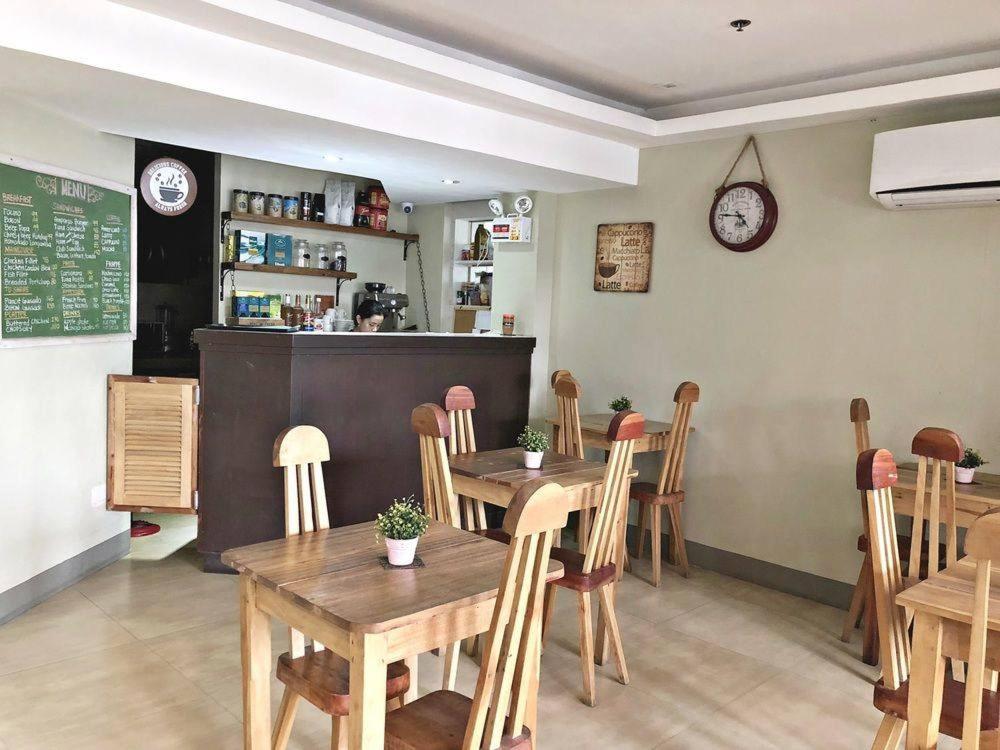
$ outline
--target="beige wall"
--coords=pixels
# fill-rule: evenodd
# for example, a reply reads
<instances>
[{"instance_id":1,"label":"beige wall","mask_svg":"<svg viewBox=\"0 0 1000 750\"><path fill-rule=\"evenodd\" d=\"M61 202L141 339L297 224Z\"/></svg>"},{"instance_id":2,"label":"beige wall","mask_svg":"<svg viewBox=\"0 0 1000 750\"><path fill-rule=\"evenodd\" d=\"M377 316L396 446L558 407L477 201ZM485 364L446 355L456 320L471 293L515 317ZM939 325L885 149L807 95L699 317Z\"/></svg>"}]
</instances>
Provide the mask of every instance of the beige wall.
<instances>
[{"instance_id":1,"label":"beige wall","mask_svg":"<svg viewBox=\"0 0 1000 750\"><path fill-rule=\"evenodd\" d=\"M408 291L402 241L356 235L331 233L320 229L312 230L295 229L286 232L294 237L316 242L344 241L347 249L348 270L358 274L357 280L345 282L341 289L340 306L351 313L354 293L363 290L364 282L381 281L394 286L398 292ZM236 187L297 196L301 191L321 192L329 173L223 154L220 166L220 210L230 210L232 191ZM236 283L239 290L258 290L269 293L314 294L335 294L333 279L272 274L238 272ZM389 229L407 232L408 218L397 204L392 204L389 215ZM231 311L230 281L227 277L225 299L220 304L216 293L220 321ZM240 224L233 227L265 232L270 227ZM355 192L373 181L362 178L346 177L359 183ZM276 231L289 229L277 226ZM412 319L413 309L407 311Z\"/></svg>"},{"instance_id":2,"label":"beige wall","mask_svg":"<svg viewBox=\"0 0 1000 750\"><path fill-rule=\"evenodd\" d=\"M879 207L867 194L873 134L877 131L1000 111L995 105L970 112L858 122L760 135L762 156L781 211L776 233L766 245L750 254L732 254L713 242L706 219L713 192L738 152L742 138L644 150L638 188L560 195L558 201L550 368L569 368L583 382L585 409L599 410L624 390L649 417L669 418L675 384L689 378L703 388L688 453L686 518L688 539L853 584L860 560L854 544L862 525L853 476L853 437L847 411L852 396L867 396L872 410L872 441L907 461L910 438L920 426L949 426L995 461L1000 461L1000 398L995 384L1000 362L1000 208L891 212ZM596 224L634 220L656 222L651 285L648 295L592 292ZM755 177L751 159L742 163L735 177Z\"/></svg>"},{"instance_id":3,"label":"beige wall","mask_svg":"<svg viewBox=\"0 0 1000 750\"><path fill-rule=\"evenodd\" d=\"M0 412L5 426L0 431L0 593L128 529L130 514L105 511L106 376L111 373L131 373L131 341L12 348L0 350ZM134 145L131 139L97 133L24 103L17 103L17 117L0 117L0 152L127 184L133 184Z\"/></svg>"}]
</instances>

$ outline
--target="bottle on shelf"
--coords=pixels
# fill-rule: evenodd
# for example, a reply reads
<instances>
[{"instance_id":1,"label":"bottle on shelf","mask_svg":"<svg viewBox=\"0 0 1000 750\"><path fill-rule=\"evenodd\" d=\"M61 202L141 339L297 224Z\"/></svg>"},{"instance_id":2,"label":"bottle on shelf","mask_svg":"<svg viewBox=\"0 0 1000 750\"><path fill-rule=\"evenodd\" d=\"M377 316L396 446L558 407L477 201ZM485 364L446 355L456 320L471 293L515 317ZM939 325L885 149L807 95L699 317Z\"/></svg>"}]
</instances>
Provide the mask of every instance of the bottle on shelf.
<instances>
[{"instance_id":1,"label":"bottle on shelf","mask_svg":"<svg viewBox=\"0 0 1000 750\"><path fill-rule=\"evenodd\" d=\"M285 325L291 325L292 311L292 306L291 295L288 293L284 293L281 308L281 317Z\"/></svg>"},{"instance_id":2,"label":"bottle on shelf","mask_svg":"<svg viewBox=\"0 0 1000 750\"><path fill-rule=\"evenodd\" d=\"M301 302L301 296L297 293L295 296L295 302L292 311L292 321L290 325L294 326L298 326L302 324L304 312Z\"/></svg>"}]
</instances>

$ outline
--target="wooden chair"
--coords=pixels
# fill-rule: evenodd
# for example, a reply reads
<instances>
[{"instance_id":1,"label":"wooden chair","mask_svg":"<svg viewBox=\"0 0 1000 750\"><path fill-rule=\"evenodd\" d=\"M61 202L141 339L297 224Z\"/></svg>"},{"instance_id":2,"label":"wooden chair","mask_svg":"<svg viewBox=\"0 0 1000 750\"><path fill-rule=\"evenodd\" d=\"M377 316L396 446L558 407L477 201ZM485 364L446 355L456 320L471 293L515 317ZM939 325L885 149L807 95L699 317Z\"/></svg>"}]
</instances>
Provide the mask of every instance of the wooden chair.
<instances>
[{"instance_id":1,"label":"wooden chair","mask_svg":"<svg viewBox=\"0 0 1000 750\"><path fill-rule=\"evenodd\" d=\"M349 686L350 663L315 641L308 645L302 632L289 628L290 648L278 658L276 677L285 685L272 737L272 748L282 750L287 746L300 696L332 717L332 749L347 748L347 723L350 703ZM273 466L284 468L286 538L330 528L321 463L330 459L328 440L317 427L302 425L285 429L277 436L273 451ZM408 668L401 661L389 664L386 688L387 700L402 703L411 682Z\"/></svg>"},{"instance_id":2,"label":"wooden chair","mask_svg":"<svg viewBox=\"0 0 1000 750\"><path fill-rule=\"evenodd\" d=\"M476 442L472 416L472 412L476 407L474 393L467 386L453 386L444 391L441 404L445 411L449 422L450 434L448 438L448 455L454 455L476 451ZM470 531L484 531L488 528L484 503L480 500L461 496L458 501L462 516L462 527Z\"/></svg>"},{"instance_id":3,"label":"wooden chair","mask_svg":"<svg viewBox=\"0 0 1000 750\"><path fill-rule=\"evenodd\" d=\"M585 456L580 419L579 400L582 390L578 382L565 370L556 370L551 377L557 403L557 428L555 432L555 452L583 459ZM592 510L583 509L578 512L577 543L580 549L585 548L590 532Z\"/></svg>"},{"instance_id":4,"label":"wooden chair","mask_svg":"<svg viewBox=\"0 0 1000 750\"><path fill-rule=\"evenodd\" d=\"M943 520L946 525L946 564L951 565L957 561L957 530L956 515L955 463L961 459L964 451L962 442L958 435L947 429L927 427L921 430L914 436L910 451L918 457L914 513L911 537L908 574L912 577L919 577L923 541L924 501L927 478L928 459L931 464L931 481L930 496L927 505L928 536L927 543L927 572L934 575L939 569L940 546L939 542L940 524ZM941 487L942 471L946 472L945 503L943 519L941 513Z\"/></svg>"},{"instance_id":5,"label":"wooden chair","mask_svg":"<svg viewBox=\"0 0 1000 750\"><path fill-rule=\"evenodd\" d=\"M436 404L426 403L415 408L411 414L411 428L419 435L421 464L425 512L434 520L461 528L458 499L453 490L446 440L452 437L451 425L448 414ZM446 647L443 671L443 690L453 690L456 683L460 643L456 642Z\"/></svg>"},{"instance_id":6,"label":"wooden chair","mask_svg":"<svg viewBox=\"0 0 1000 750\"><path fill-rule=\"evenodd\" d=\"M620 682L628 685L629 678L614 606L613 587L617 577L616 561L620 555L620 524L624 523L627 510L629 477L635 441L644 435L644 419L641 414L624 410L613 417L606 438L613 443L590 537L584 554L567 548L554 548L551 555L563 563L565 570L564 577L548 585L546 596L545 627L547 632L554 609L557 586L577 592L580 630L580 655L586 704L596 706L595 653L591 611L591 593L597 591L599 595L601 620L610 640Z\"/></svg>"},{"instance_id":7,"label":"wooden chair","mask_svg":"<svg viewBox=\"0 0 1000 750\"><path fill-rule=\"evenodd\" d=\"M891 488L897 481L896 465L890 452L883 449L868 449L857 458L857 488L865 493L874 584L874 604L879 626L882 669L882 678L874 687L873 704L885 714L872 745L872 750L895 750L906 728L908 709L910 646L907 617L902 607L896 604L896 596L905 586L898 546ZM940 730L945 734L958 738L962 737L965 685L947 674L943 681ZM989 709L982 712L982 728L986 731L997 730L999 713L996 693L986 692Z\"/></svg>"},{"instance_id":8,"label":"wooden chair","mask_svg":"<svg viewBox=\"0 0 1000 750\"><path fill-rule=\"evenodd\" d=\"M685 498L682 482L691 414L694 403L698 402L701 393L696 383L686 381L680 384L675 391L674 398L675 406L671 430L664 454L662 467L657 484L643 482L631 484L630 497L638 502L638 542L637 557L643 557L647 514L651 517L652 565L652 585L659 587L661 575L661 509L665 507L669 513L670 527L670 542L681 576L688 577L689 567L681 521L681 505Z\"/></svg>"},{"instance_id":9,"label":"wooden chair","mask_svg":"<svg viewBox=\"0 0 1000 750\"><path fill-rule=\"evenodd\" d=\"M987 624L991 582L992 564L1000 561L1000 510L994 509L985 513L972 522L965 539L965 552L976 561L976 570L968 666L963 717L962 750L992 749L1000 747L1000 730L983 731L982 726L984 688L988 693L997 691L997 672L987 667Z\"/></svg>"},{"instance_id":10,"label":"wooden chair","mask_svg":"<svg viewBox=\"0 0 1000 750\"><path fill-rule=\"evenodd\" d=\"M863 523L863 531L858 540L858 548L864 555L857 582L855 586L841 636L842 641L849 642L852 632L863 619L864 627L862 654L862 661L873 665L877 663L878 644L877 639L876 618L874 613L871 558L868 541L868 523L865 497L862 492L861 508ZM869 424L871 411L865 398L854 398L850 405L850 418L854 427L856 456L870 448Z\"/></svg>"},{"instance_id":11,"label":"wooden chair","mask_svg":"<svg viewBox=\"0 0 1000 750\"><path fill-rule=\"evenodd\" d=\"M532 736L524 724L536 711L544 584L555 530L563 527L567 521L568 503L564 490L556 483L538 479L524 484L513 497L505 515L503 528L512 537L501 579L474 696L470 698L448 690L433 692L386 716L385 750L511 750L532 748Z\"/></svg>"}]
</instances>

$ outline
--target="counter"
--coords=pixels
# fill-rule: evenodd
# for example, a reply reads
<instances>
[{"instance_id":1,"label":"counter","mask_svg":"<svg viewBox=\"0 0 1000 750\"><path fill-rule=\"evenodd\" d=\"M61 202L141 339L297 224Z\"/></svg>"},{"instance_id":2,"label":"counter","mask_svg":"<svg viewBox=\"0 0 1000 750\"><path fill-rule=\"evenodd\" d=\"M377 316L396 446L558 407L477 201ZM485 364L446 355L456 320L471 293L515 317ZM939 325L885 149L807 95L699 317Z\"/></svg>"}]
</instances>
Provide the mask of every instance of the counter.
<instances>
[{"instance_id":1,"label":"counter","mask_svg":"<svg viewBox=\"0 0 1000 750\"><path fill-rule=\"evenodd\" d=\"M478 448L485 450L510 446L527 420L533 338L446 334L277 333L242 330L201 329L195 332L201 359L201 407L198 550L204 556L206 570L229 570L218 561L222 550L284 536L283 473L272 465L272 447L276 435L289 425L312 424L324 431L331 445L331 460L323 469L331 524L338 526L371 520L394 499L414 495L422 502L418 439L409 425L411 409L423 402L438 402L445 388L458 384L469 386L476 395L475 425Z\"/></svg>"}]
</instances>

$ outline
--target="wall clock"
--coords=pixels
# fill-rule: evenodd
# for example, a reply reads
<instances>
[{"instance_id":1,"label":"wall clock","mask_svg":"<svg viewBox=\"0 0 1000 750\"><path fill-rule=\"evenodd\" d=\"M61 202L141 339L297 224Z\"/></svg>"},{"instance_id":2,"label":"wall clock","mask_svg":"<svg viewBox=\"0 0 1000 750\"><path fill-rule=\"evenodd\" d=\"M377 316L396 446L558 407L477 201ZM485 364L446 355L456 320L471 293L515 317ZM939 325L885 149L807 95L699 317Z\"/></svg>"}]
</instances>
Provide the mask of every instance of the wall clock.
<instances>
[{"instance_id":1,"label":"wall clock","mask_svg":"<svg viewBox=\"0 0 1000 750\"><path fill-rule=\"evenodd\" d=\"M718 190L711 207L709 221L712 234L721 245L734 252L745 252L757 249L769 239L777 225L778 209L776 199L767 186L761 182L737 182Z\"/></svg>"}]
</instances>

